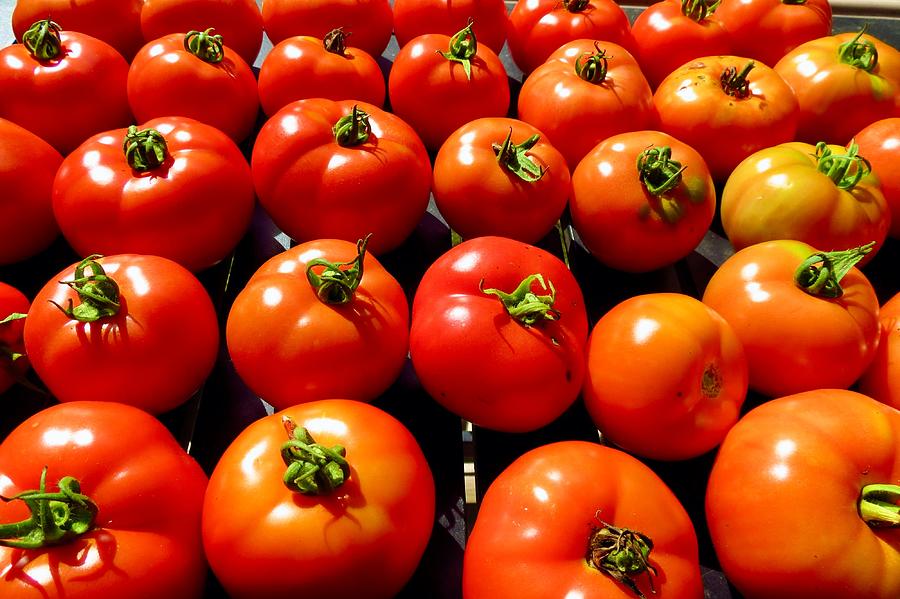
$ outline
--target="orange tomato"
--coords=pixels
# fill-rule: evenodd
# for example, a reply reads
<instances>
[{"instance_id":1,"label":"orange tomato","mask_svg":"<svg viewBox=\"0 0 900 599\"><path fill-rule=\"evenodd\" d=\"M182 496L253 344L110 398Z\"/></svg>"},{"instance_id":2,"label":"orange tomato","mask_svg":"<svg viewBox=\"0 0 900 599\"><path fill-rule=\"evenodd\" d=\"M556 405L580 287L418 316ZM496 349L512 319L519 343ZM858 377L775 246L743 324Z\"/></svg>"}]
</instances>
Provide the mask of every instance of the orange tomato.
<instances>
[{"instance_id":1,"label":"orange tomato","mask_svg":"<svg viewBox=\"0 0 900 599\"><path fill-rule=\"evenodd\" d=\"M894 407L900 410L900 292L881 306L880 312L881 330L881 336L879 346L871 365L861 378L859 382L859 391L881 402Z\"/></svg>"}]
</instances>

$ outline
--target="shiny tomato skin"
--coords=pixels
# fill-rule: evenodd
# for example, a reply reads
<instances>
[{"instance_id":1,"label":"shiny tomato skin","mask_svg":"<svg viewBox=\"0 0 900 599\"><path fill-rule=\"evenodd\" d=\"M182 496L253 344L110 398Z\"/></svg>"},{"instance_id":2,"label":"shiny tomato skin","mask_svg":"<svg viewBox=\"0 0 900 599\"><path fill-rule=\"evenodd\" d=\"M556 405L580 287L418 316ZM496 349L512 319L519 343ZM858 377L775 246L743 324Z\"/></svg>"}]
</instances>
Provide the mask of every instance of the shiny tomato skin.
<instances>
[{"instance_id":1,"label":"shiny tomato skin","mask_svg":"<svg viewBox=\"0 0 900 599\"><path fill-rule=\"evenodd\" d=\"M860 517L857 506L863 486L872 483L898 484L900 480L900 412L860 394L846 390L820 389L772 400L746 414L729 433L718 452L707 487L706 516L716 553L726 576L747 599L841 599L845 598L892 599L900 595L900 535L896 528L871 528Z\"/></svg>"},{"instance_id":2,"label":"shiny tomato skin","mask_svg":"<svg viewBox=\"0 0 900 599\"><path fill-rule=\"evenodd\" d=\"M506 40L508 19L506 5L503 0L394 0L393 8L394 33L401 48L414 38L427 33L438 33L451 36L466 27L468 19L472 18L477 26L479 43L486 45L499 55Z\"/></svg>"},{"instance_id":3,"label":"shiny tomato skin","mask_svg":"<svg viewBox=\"0 0 900 599\"><path fill-rule=\"evenodd\" d=\"M202 384L212 369L218 350L219 334L215 309L207 292L194 275L174 262L157 256L126 254L104 257L97 261L118 284L121 307L117 315L104 317L94 322L81 322L66 315L56 304L65 308L70 299L77 305L80 301L75 291L60 281L74 281L74 265L65 269L47 283L37 294L25 322L24 338L27 354L34 370L53 395L62 403L89 399L126 403L153 413L168 411L187 401Z\"/></svg>"},{"instance_id":4,"label":"shiny tomato skin","mask_svg":"<svg viewBox=\"0 0 900 599\"><path fill-rule=\"evenodd\" d=\"M81 483L81 490L99 506L94 529L71 543L33 550L0 547L0 566L4 573L1 586L4 599L95 599L102 596L111 599L201 599L207 572L200 535L200 515L207 479L203 471L156 418L136 408L114 402L88 401L53 405L22 422L0 445L0 494L7 497L39 487L42 468L47 467L47 491L56 491L59 478L72 475ZM29 513L21 500L0 504L0 522L7 523L27 518Z\"/></svg>"},{"instance_id":5,"label":"shiny tomato skin","mask_svg":"<svg viewBox=\"0 0 900 599\"><path fill-rule=\"evenodd\" d=\"M654 544L648 559L657 570L652 593L646 572L631 578L646 597L665 599L700 599L703 595L696 535L689 517L673 493L648 467L620 450L582 441L563 441L539 447L518 458L495 479L484 496L465 550L463 570L463 599L545 599L549 597L579 597L585 599L625 599L637 596L626 587L586 563L589 535L604 522L643 533L651 538Z\"/></svg>"},{"instance_id":6,"label":"shiny tomato skin","mask_svg":"<svg viewBox=\"0 0 900 599\"><path fill-rule=\"evenodd\" d=\"M632 272L645 272L669 265L688 255L703 238L713 219L716 201L715 189L704 160L693 148L669 135L656 131L635 131L612 136L600 143L581 161L573 174L573 193L570 203L570 211L574 225L584 246L600 261L616 269ZM653 147L667 147L671 149L671 158L685 167L679 185L659 196L654 196L640 180L636 161L643 151Z\"/></svg>"},{"instance_id":7,"label":"shiny tomato skin","mask_svg":"<svg viewBox=\"0 0 900 599\"><path fill-rule=\"evenodd\" d=\"M559 258L539 248L506 238L486 236L464 241L447 252L429 267L418 286L413 304L410 338L410 357L419 380L431 397L454 413L483 427L506 432L522 432L534 430L551 422L571 405L580 391L584 372L584 352L588 331L583 297L577 282ZM560 313L557 320L543 321L527 327L510 317L500 300L481 291L480 287L512 293L531 274L541 274L549 289L551 282L556 292L553 307ZM547 294L536 281L531 283L531 291L539 295Z\"/></svg>"},{"instance_id":8,"label":"shiny tomato skin","mask_svg":"<svg viewBox=\"0 0 900 599\"><path fill-rule=\"evenodd\" d=\"M897 150L900 146L900 117L893 117L873 122L852 137L859 147L859 153L869 161L875 174L879 181L883 195L888 204L891 214L891 225L888 235L895 239L900 239L900 167L900 155Z\"/></svg>"},{"instance_id":9,"label":"shiny tomato skin","mask_svg":"<svg viewBox=\"0 0 900 599\"><path fill-rule=\"evenodd\" d=\"M725 261L713 275L703 295L703 302L715 310L731 324L743 345L748 359L750 387L771 398L821 388L846 388L853 384L871 362L877 347L880 328L878 317L878 300L870 282L858 268L852 268L840 282L844 292L840 298L828 299L810 295L794 283L794 272L805 259L819 250L800 241L778 240L753 245L743 249Z\"/></svg>"},{"instance_id":10,"label":"shiny tomato skin","mask_svg":"<svg viewBox=\"0 0 900 599\"><path fill-rule=\"evenodd\" d=\"M881 324L881 337L875 356L871 364L859 381L859 391L879 401L900 410L900 294L899 292L881 306L879 316Z\"/></svg>"},{"instance_id":11,"label":"shiny tomato skin","mask_svg":"<svg viewBox=\"0 0 900 599\"><path fill-rule=\"evenodd\" d=\"M414 437L401 423L382 410L365 403L339 399L313 402L295 406L258 420L245 429L225 451L212 473L203 510L203 542L211 567L231 598L287 599L301 594L338 599L388 599L396 595L414 572L432 531L435 506L435 489L430 469ZM281 481L286 468L279 451L287 437L281 417L288 416L299 426L305 426L317 443L327 446L344 445L351 477L330 496L305 496L291 490Z\"/></svg>"},{"instance_id":12,"label":"shiny tomato skin","mask_svg":"<svg viewBox=\"0 0 900 599\"><path fill-rule=\"evenodd\" d=\"M495 117L475 120L456 130L442 145L435 159L432 189L437 207L451 228L465 239L485 235L496 235L534 244L544 237L559 219L571 193L571 179L565 159L537 128L516 119ZM525 181L498 162L493 144L502 145L510 131L512 144L519 144L536 134L541 138L525 155L544 171L537 181Z\"/></svg>"},{"instance_id":13,"label":"shiny tomato skin","mask_svg":"<svg viewBox=\"0 0 900 599\"><path fill-rule=\"evenodd\" d=\"M28 369L28 360L25 355L25 349L23 340L24 320L19 319L0 324L0 393L6 392ZM30 305L30 301L23 293L16 288L0 281L0 321L15 313L27 315ZM19 357L12 356L19 353Z\"/></svg>"}]
</instances>

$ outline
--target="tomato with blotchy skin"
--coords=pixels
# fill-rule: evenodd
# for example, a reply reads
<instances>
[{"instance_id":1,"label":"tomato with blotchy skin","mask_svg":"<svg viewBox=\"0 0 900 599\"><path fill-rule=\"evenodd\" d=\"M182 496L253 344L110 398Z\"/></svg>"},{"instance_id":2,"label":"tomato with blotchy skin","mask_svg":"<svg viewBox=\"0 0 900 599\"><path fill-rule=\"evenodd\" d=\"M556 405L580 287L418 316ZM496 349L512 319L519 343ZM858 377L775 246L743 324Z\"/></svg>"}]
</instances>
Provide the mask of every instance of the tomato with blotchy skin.
<instances>
[{"instance_id":1,"label":"tomato with blotchy skin","mask_svg":"<svg viewBox=\"0 0 900 599\"><path fill-rule=\"evenodd\" d=\"M769 401L745 415L728 434L718 453L709 478L706 497L706 517L719 562L729 581L748 599L894 599L900 595L900 534L897 517L900 494L900 412L860 394L845 390L821 389Z\"/></svg>"},{"instance_id":2,"label":"tomato with blotchy skin","mask_svg":"<svg viewBox=\"0 0 900 599\"><path fill-rule=\"evenodd\" d=\"M500 54L507 36L507 27L508 19L506 6L503 0L394 0L393 8L394 33L401 48L414 38L429 33L438 33L451 36L466 26L469 18L477 24L479 42L491 48L495 53Z\"/></svg>"},{"instance_id":3,"label":"tomato with blotchy skin","mask_svg":"<svg viewBox=\"0 0 900 599\"><path fill-rule=\"evenodd\" d=\"M823 388L848 388L864 372L873 359L880 333L878 300L870 282L860 270L852 266L869 250L861 249L826 254L800 241L780 240L748 246L727 259L712 276L703 295L703 302L719 313L734 329L742 343L748 359L750 388L770 397Z\"/></svg>"},{"instance_id":4,"label":"tomato with blotchy skin","mask_svg":"<svg viewBox=\"0 0 900 599\"><path fill-rule=\"evenodd\" d=\"M573 174L573 194L569 204L572 220L582 242L595 258L616 269L634 272L645 272L669 265L688 255L704 237L714 217L716 201L715 188L703 158L691 147L675 138L657 131L636 131L613 136L603 141L583 159Z\"/></svg>"},{"instance_id":5,"label":"tomato with blotchy skin","mask_svg":"<svg viewBox=\"0 0 900 599\"><path fill-rule=\"evenodd\" d=\"M341 599L388 599L395 596L414 573L432 532L435 509L435 488L429 466L413 435L394 417L367 403L338 399L300 404L251 423L227 448L212 473L203 508L202 528L204 547L212 569L230 597L237 599L287 599L303 595ZM298 475L312 468L318 468L303 481Z\"/></svg>"},{"instance_id":6,"label":"tomato with blotchy skin","mask_svg":"<svg viewBox=\"0 0 900 599\"><path fill-rule=\"evenodd\" d=\"M583 297L577 281L562 261L542 249L506 238L485 236L467 240L452 248L431 265L420 282L414 297L410 338L410 357L419 381L433 399L451 411L481 427L508 432L525 432L544 426L562 414L579 394L584 372L584 353L588 330Z\"/></svg>"},{"instance_id":7,"label":"tomato with blotchy skin","mask_svg":"<svg viewBox=\"0 0 900 599\"><path fill-rule=\"evenodd\" d=\"M881 190L888 205L891 215L891 224L888 235L896 239L900 239L900 154L898 150L900 146L900 118L894 117L877 121L867 126L852 138L859 146L859 154L867 159L880 184Z\"/></svg>"},{"instance_id":8,"label":"tomato with blotchy skin","mask_svg":"<svg viewBox=\"0 0 900 599\"><path fill-rule=\"evenodd\" d=\"M202 384L212 369L217 355L219 335L215 309L205 288L190 272L170 260L156 256L126 254L93 259L89 258L60 272L38 292L25 320L24 337L26 352L34 370L58 401L67 402L89 399L126 403L153 413L168 411L187 401Z\"/></svg>"},{"instance_id":9,"label":"tomato with blotchy skin","mask_svg":"<svg viewBox=\"0 0 900 599\"><path fill-rule=\"evenodd\" d=\"M881 306L879 316L881 323L881 337L875 356L871 364L859 381L859 391L879 401L900 410L900 292Z\"/></svg>"},{"instance_id":10,"label":"tomato with blotchy skin","mask_svg":"<svg viewBox=\"0 0 900 599\"><path fill-rule=\"evenodd\" d=\"M24 320L15 316L27 314L30 306L29 300L21 291L10 285L0 282L0 321L13 317L8 322L0 322L0 393L5 392L22 377L28 368L28 360L26 356L23 338Z\"/></svg>"},{"instance_id":11,"label":"tomato with blotchy skin","mask_svg":"<svg viewBox=\"0 0 900 599\"><path fill-rule=\"evenodd\" d=\"M44 490L53 499L32 498L37 508L52 509L59 527L49 526L46 535L33 525L30 548L0 546L0 593L6 599L160 599L201 599L207 571L200 536L200 515L207 478L197 463L181 448L171 434L155 417L133 407L113 402L88 401L55 405L28 418L0 443L0 494L6 499L28 491ZM30 513L23 499L0 502L0 527L27 519ZM81 371L73 384L92 385L89 375L100 376L106 373L93 369ZM0 545L20 540L25 531L4 535ZM48 541L60 536L55 545Z\"/></svg>"},{"instance_id":12,"label":"tomato with blotchy skin","mask_svg":"<svg viewBox=\"0 0 900 599\"><path fill-rule=\"evenodd\" d=\"M652 470L633 457L616 449L581 441L564 441L538 447L518 458L493 481L481 502L477 518L466 545L463 568L463 599L546 599L550 597L578 597L582 599L632 599L636 597L657 597L661 599L702 599L703 593L696 534L690 519L674 494Z\"/></svg>"}]
</instances>

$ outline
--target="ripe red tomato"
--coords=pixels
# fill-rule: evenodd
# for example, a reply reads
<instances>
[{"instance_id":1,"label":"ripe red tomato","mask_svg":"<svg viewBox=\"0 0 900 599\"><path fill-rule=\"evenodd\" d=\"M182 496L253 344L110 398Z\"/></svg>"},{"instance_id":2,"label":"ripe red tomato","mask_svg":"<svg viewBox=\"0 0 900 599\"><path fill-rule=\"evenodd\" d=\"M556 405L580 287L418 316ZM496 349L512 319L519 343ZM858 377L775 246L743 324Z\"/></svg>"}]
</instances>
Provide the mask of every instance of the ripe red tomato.
<instances>
[{"instance_id":1,"label":"ripe red tomato","mask_svg":"<svg viewBox=\"0 0 900 599\"><path fill-rule=\"evenodd\" d=\"M687 63L670 74L658 87L653 98L661 129L693 147L704 157L715 180L723 182L740 162L758 150L794 140L798 119L798 103L790 87L771 67L736 56L707 56Z\"/></svg>"},{"instance_id":2,"label":"ripe red tomato","mask_svg":"<svg viewBox=\"0 0 900 599\"><path fill-rule=\"evenodd\" d=\"M454 413L482 427L509 432L525 432L542 427L561 415L578 397L584 373L584 354L587 335L587 320L581 291L573 275L558 258L539 248L506 238L485 236L467 240L449 250L429 267L418 286L414 300L410 337L410 357L421 384L433 399Z\"/></svg>"},{"instance_id":3,"label":"ripe red tomato","mask_svg":"<svg viewBox=\"0 0 900 599\"><path fill-rule=\"evenodd\" d=\"M696 535L690 519L674 494L647 466L623 452L596 444L579 441L565 441L539 447L521 456L496 478L485 494L465 550L463 572L463 599L544 599L551 597L589 599L632 599L636 597L656 597L672 599L701 599L703 594Z\"/></svg>"},{"instance_id":4,"label":"ripe red tomato","mask_svg":"<svg viewBox=\"0 0 900 599\"><path fill-rule=\"evenodd\" d=\"M508 19L506 5L503 0L394 0L393 5L394 32L400 47L404 46L416 37L430 33L437 33L451 36L466 26L467 20L471 18L477 25L479 42L491 48L495 53L500 54L507 36L507 27Z\"/></svg>"},{"instance_id":5,"label":"ripe red tomato","mask_svg":"<svg viewBox=\"0 0 900 599\"><path fill-rule=\"evenodd\" d=\"M224 43L222 36L207 30L169 34L148 43L135 56L128 73L127 90L130 107L137 121L144 122L154 118L176 116L188 117L215 127L228 135L237 143L249 136L255 125L259 108L256 78L247 63Z\"/></svg>"},{"instance_id":6,"label":"ripe red tomato","mask_svg":"<svg viewBox=\"0 0 900 599\"><path fill-rule=\"evenodd\" d=\"M475 120L456 130L441 146L434 163L433 192L437 208L453 230L465 238L487 235L502 236L533 244L543 238L560 218L571 192L570 173L563 156L538 129L520 120L496 117Z\"/></svg>"},{"instance_id":7,"label":"ripe red tomato","mask_svg":"<svg viewBox=\"0 0 900 599\"><path fill-rule=\"evenodd\" d=\"M628 17L615 0L532 0L524 2L516 2L509 16L508 41L510 53L516 64L527 75L547 60L549 56L566 43L580 39L600 40L613 43L632 51L634 46Z\"/></svg>"},{"instance_id":8,"label":"ripe red tomato","mask_svg":"<svg viewBox=\"0 0 900 599\"><path fill-rule=\"evenodd\" d=\"M859 381L859 391L879 401L900 410L900 293L898 293L880 307L881 336L875 356L871 364Z\"/></svg>"},{"instance_id":9,"label":"ripe red tomato","mask_svg":"<svg viewBox=\"0 0 900 599\"><path fill-rule=\"evenodd\" d=\"M727 436L718 453L707 487L706 514L715 550L727 577L747 599L834 599L845 598L894 599L900 595L900 537L896 517L900 495L900 413L865 396L845 390L820 389L767 402L745 415ZM894 519L868 522L879 510L883 514L893 511Z\"/></svg>"},{"instance_id":10,"label":"ripe red tomato","mask_svg":"<svg viewBox=\"0 0 900 599\"><path fill-rule=\"evenodd\" d=\"M372 105L350 101L337 102L320 98L295 101L275 114L260 130L253 149L252 172L259 201L279 228L297 241L327 238L336 238L354 242L372 233L369 249L377 255L396 248L411 234L425 212L429 198L431 167L427 152L413 129L399 118Z\"/></svg>"},{"instance_id":11,"label":"ripe red tomato","mask_svg":"<svg viewBox=\"0 0 900 599\"><path fill-rule=\"evenodd\" d=\"M859 146L859 153L868 160L880 184L881 190L888 205L891 215L891 224L888 234L895 239L900 239L900 154L898 150L900 146L900 118L894 117L877 121L867 126L852 138Z\"/></svg>"},{"instance_id":12,"label":"ripe red tomato","mask_svg":"<svg viewBox=\"0 0 900 599\"><path fill-rule=\"evenodd\" d=\"M655 131L636 131L613 136L603 141L582 160L573 174L573 194L569 204L573 223L583 244L598 260L616 269L634 272L645 272L669 265L688 255L703 238L713 219L716 201L715 188L703 158L693 148L666 134Z\"/></svg>"},{"instance_id":13,"label":"ripe red tomato","mask_svg":"<svg viewBox=\"0 0 900 599\"><path fill-rule=\"evenodd\" d=\"M101 258L93 256L65 269L47 283L37 294L25 322L24 338L27 355L35 371L53 395L63 403L91 399L130 404L153 413L165 412L185 402L201 385L212 369L217 355L219 336L215 309L204 287L190 272L170 260L156 256L126 254Z\"/></svg>"},{"instance_id":14,"label":"ripe red tomato","mask_svg":"<svg viewBox=\"0 0 900 599\"><path fill-rule=\"evenodd\" d=\"M478 118L505 116L509 108L510 96L508 77L501 61L489 47L478 44L471 24L452 37L441 34L428 34L417 37L399 50L389 74L388 87L392 110L414 128L429 149L436 151L451 133L463 125Z\"/></svg>"},{"instance_id":15,"label":"ripe red tomato","mask_svg":"<svg viewBox=\"0 0 900 599\"><path fill-rule=\"evenodd\" d=\"M715 310L731 324L743 345L748 359L750 387L770 397L823 388L848 388L864 372L873 359L879 337L878 301L872 286L861 271L852 266L867 250L823 253L800 241L780 240L753 245L738 252L723 263L711 278L703 296L703 302Z\"/></svg>"},{"instance_id":16,"label":"ripe red tomato","mask_svg":"<svg viewBox=\"0 0 900 599\"><path fill-rule=\"evenodd\" d=\"M636 61L623 47L611 43L582 39L565 44L553 53L545 62L527 77L519 94L518 105L519 117L547 134L551 142L562 151L570 168L573 172L581 159L602 140L620 133L651 128L653 120L652 92Z\"/></svg>"},{"instance_id":17,"label":"ripe red tomato","mask_svg":"<svg viewBox=\"0 0 900 599\"><path fill-rule=\"evenodd\" d=\"M385 103L385 83L384 76L377 62L365 51L345 44L345 34L339 28L328 33L324 40L307 36L294 36L281 41L267 55L259 71L258 89L263 110L269 117L293 101L310 98L325 98L333 100L356 100L379 106Z\"/></svg>"},{"instance_id":18,"label":"ripe red tomato","mask_svg":"<svg viewBox=\"0 0 900 599\"><path fill-rule=\"evenodd\" d=\"M435 492L431 471L414 437L401 423L382 410L365 403L346 400L327 400L298 405L258 420L245 429L224 452L211 477L203 509L202 528L204 545L211 567L231 598L285 599L307 594L317 597L383 599L394 597L412 575L426 546L433 527Z\"/></svg>"},{"instance_id":19,"label":"ripe red tomato","mask_svg":"<svg viewBox=\"0 0 900 599\"><path fill-rule=\"evenodd\" d=\"M0 495L14 500L0 503L1 536L0 563L3 572L2 591L4 599L95 599L102 596L109 599L200 599L207 571L200 538L200 515L207 478L196 462L179 446L168 430L155 418L136 408L113 402L77 402L52 406L25 420L0 445ZM52 510L53 518L44 533L35 523L16 533L8 525L30 518L29 501L37 511ZM100 373L95 368L81 371L69 384L91 387ZM42 495L14 498L28 492L43 491ZM33 548L9 546L20 541ZM146 384L153 377L131 383Z\"/></svg>"},{"instance_id":20,"label":"ripe red tomato","mask_svg":"<svg viewBox=\"0 0 900 599\"><path fill-rule=\"evenodd\" d=\"M82 257L91 253L144 253L167 257L194 271L209 267L229 254L248 228L255 200L250 168L235 142L213 127L185 117L168 117L148 121L140 129L134 127L101 133L91 138L63 161L53 185L53 210L64 237Z\"/></svg>"},{"instance_id":21,"label":"ripe red tomato","mask_svg":"<svg viewBox=\"0 0 900 599\"><path fill-rule=\"evenodd\" d=\"M93 134L109 129L127 125L132 121L125 89L128 63L112 46L98 39L73 31L61 31L56 23L47 20L35 23L23 36L23 42L0 50L0 118L11 120L42 138L64 155L71 151Z\"/></svg>"},{"instance_id":22,"label":"ripe red tomato","mask_svg":"<svg viewBox=\"0 0 900 599\"><path fill-rule=\"evenodd\" d=\"M27 314L30 306L29 300L21 291L10 285L0 282L0 393L5 392L22 377L28 368L28 359L25 353L23 338L24 320L17 316Z\"/></svg>"}]
</instances>

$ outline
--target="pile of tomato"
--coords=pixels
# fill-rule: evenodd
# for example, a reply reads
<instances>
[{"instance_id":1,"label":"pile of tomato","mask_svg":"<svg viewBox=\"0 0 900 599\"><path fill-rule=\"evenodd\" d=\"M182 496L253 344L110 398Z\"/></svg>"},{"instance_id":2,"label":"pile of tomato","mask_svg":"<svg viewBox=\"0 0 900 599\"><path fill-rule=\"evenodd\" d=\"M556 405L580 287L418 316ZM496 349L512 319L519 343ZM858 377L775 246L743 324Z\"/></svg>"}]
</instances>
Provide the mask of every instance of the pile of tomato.
<instances>
[{"instance_id":1,"label":"pile of tomato","mask_svg":"<svg viewBox=\"0 0 900 599\"><path fill-rule=\"evenodd\" d=\"M613 0L522 0L508 11L502 0L363 0L322 3L285 0L17 0L11 23L17 42L0 51L0 489L0 596L89 598L310 597L385 599L407 595L436 531L450 526L439 496L451 472L433 458L438 428L470 422L485 448L509 446L481 498L453 579L464 599L702 598L702 561L720 568L739 596L896 599L900 594L900 301L896 264L900 234L900 51L865 30L834 34L827 0L660 0L631 20ZM687 505L671 466L691 472L703 505ZM260 57L264 34L274 46Z\"/></svg>"}]
</instances>

